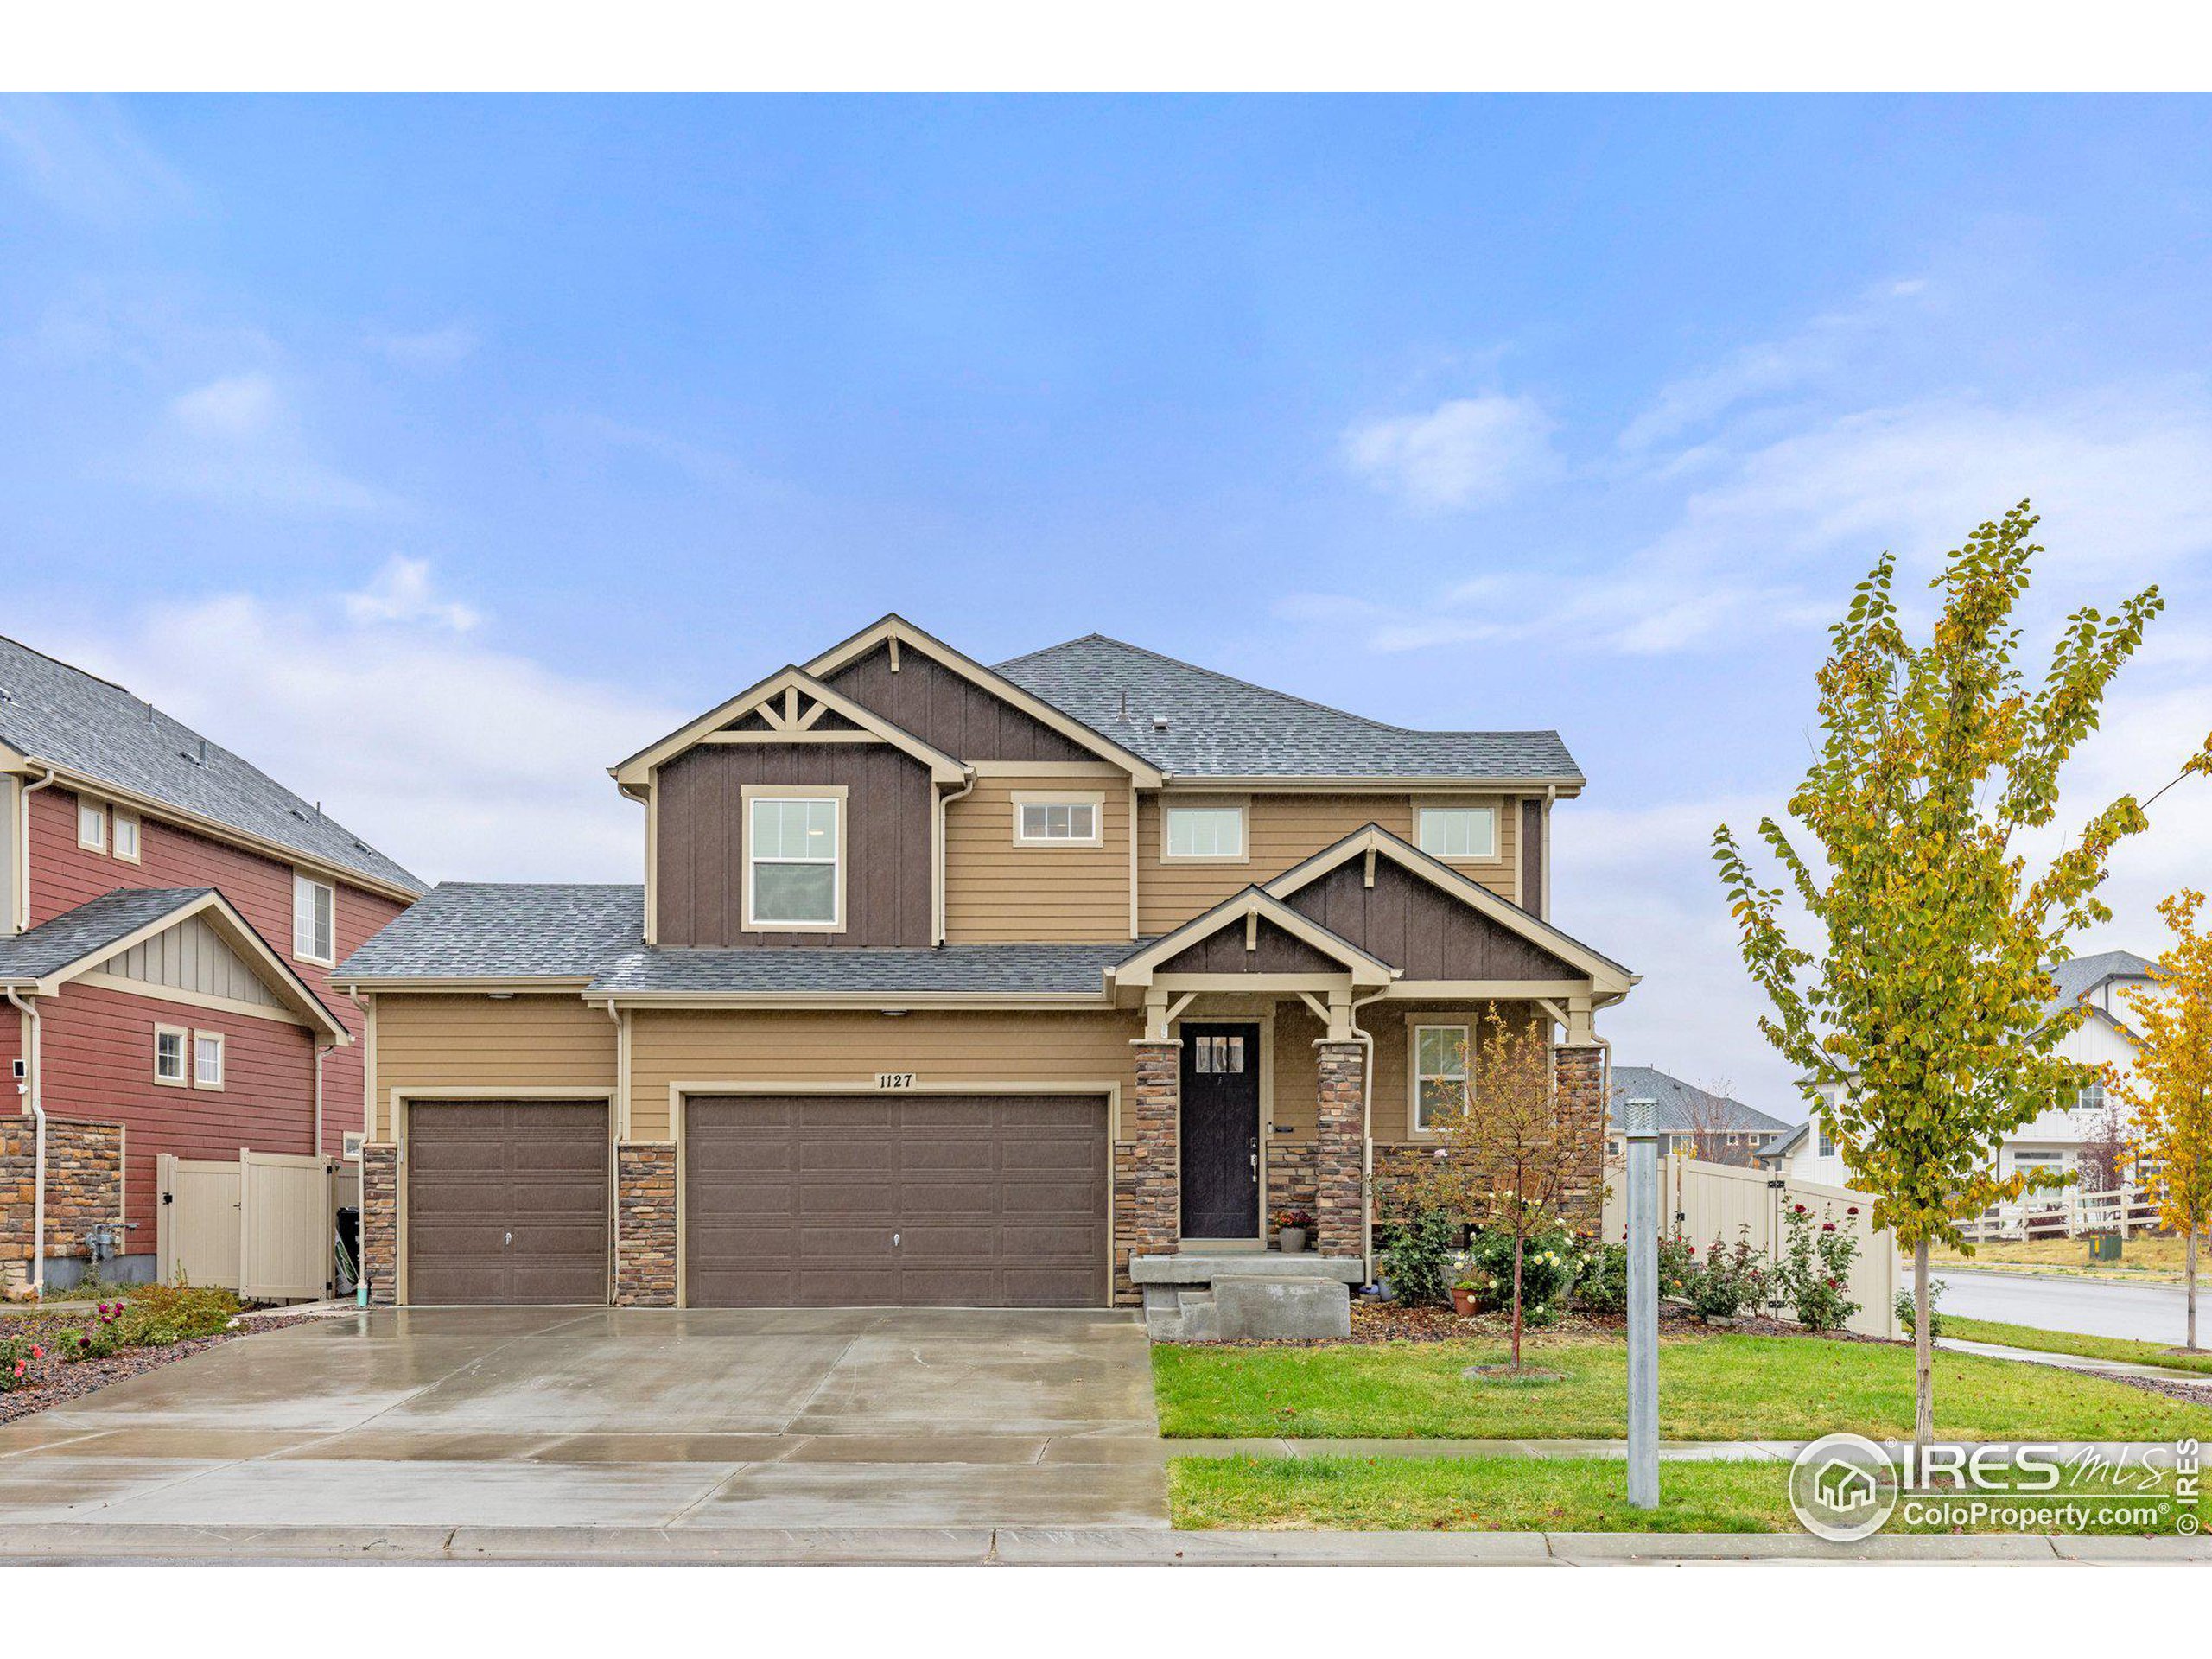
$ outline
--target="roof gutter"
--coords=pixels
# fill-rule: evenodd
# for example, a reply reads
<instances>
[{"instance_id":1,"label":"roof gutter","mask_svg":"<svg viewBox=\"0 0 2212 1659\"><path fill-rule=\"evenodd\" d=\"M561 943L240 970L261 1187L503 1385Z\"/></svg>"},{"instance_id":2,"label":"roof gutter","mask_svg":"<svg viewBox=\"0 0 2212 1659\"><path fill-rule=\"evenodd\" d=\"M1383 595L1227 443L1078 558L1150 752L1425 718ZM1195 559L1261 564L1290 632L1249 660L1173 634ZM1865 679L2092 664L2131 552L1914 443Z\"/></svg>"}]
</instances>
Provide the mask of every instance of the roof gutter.
<instances>
[{"instance_id":1,"label":"roof gutter","mask_svg":"<svg viewBox=\"0 0 2212 1659\"><path fill-rule=\"evenodd\" d=\"M27 1023L25 1092L29 1109L35 1120L35 1139L32 1261L32 1287L35 1296L42 1301L44 1287L44 1259L45 1191L47 1154L47 1120L42 1103L42 1057L41 1014L11 984L6 990L7 1000L19 1010Z\"/></svg>"}]
</instances>

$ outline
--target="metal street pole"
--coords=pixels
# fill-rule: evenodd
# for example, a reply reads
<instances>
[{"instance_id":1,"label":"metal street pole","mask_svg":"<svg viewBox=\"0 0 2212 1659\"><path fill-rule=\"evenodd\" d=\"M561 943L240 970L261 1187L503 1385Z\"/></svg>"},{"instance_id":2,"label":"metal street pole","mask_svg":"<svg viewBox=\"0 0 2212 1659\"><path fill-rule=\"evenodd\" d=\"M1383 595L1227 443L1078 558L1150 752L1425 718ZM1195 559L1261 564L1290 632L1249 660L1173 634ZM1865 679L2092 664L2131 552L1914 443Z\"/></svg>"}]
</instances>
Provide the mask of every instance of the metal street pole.
<instances>
[{"instance_id":1,"label":"metal street pole","mask_svg":"<svg viewBox=\"0 0 2212 1659\"><path fill-rule=\"evenodd\" d=\"M1628 1307L1628 1499L1632 1507L1650 1510L1658 1507L1658 1379L1657 1159L1655 1100L1633 1098L1624 1103Z\"/></svg>"}]
</instances>

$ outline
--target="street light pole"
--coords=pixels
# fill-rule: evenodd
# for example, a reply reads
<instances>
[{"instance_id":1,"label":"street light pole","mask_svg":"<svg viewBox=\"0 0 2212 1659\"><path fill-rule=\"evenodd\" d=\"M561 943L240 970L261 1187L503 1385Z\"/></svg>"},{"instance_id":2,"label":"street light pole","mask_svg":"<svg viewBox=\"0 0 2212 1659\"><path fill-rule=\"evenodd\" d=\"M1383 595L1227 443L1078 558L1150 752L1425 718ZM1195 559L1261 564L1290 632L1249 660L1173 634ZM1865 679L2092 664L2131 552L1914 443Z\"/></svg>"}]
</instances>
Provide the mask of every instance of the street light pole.
<instances>
[{"instance_id":1,"label":"street light pole","mask_svg":"<svg viewBox=\"0 0 2212 1659\"><path fill-rule=\"evenodd\" d=\"M1632 1507L1649 1510L1658 1507L1658 1376L1657 1157L1655 1100L1633 1099L1624 1102L1628 1306L1628 1499Z\"/></svg>"}]
</instances>

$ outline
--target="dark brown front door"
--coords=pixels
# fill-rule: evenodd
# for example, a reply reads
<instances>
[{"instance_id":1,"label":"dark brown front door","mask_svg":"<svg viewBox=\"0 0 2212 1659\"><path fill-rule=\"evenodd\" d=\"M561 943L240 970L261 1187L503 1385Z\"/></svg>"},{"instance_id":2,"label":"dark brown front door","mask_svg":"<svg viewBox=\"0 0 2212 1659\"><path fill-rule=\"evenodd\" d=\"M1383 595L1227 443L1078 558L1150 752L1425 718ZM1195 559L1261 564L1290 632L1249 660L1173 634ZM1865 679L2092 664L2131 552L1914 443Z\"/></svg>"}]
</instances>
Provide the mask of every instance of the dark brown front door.
<instances>
[{"instance_id":1,"label":"dark brown front door","mask_svg":"<svg viewBox=\"0 0 2212 1659\"><path fill-rule=\"evenodd\" d=\"M474 1102L409 1104L406 1148L408 1300L416 1304L594 1304L607 1301L608 1152L606 1108L602 1103Z\"/></svg>"},{"instance_id":2,"label":"dark brown front door","mask_svg":"<svg viewBox=\"0 0 2212 1659\"><path fill-rule=\"evenodd\" d=\"M1258 1160L1260 1142L1259 1026L1252 1024L1185 1024L1181 1026L1181 1236L1198 1239L1249 1239L1260 1235Z\"/></svg>"},{"instance_id":3,"label":"dark brown front door","mask_svg":"<svg viewBox=\"0 0 2212 1659\"><path fill-rule=\"evenodd\" d=\"M1108 1300L1107 1151L1104 1103L1096 1096L882 1096L688 1097L683 1109L683 1274L690 1306L1100 1306Z\"/></svg>"}]
</instances>

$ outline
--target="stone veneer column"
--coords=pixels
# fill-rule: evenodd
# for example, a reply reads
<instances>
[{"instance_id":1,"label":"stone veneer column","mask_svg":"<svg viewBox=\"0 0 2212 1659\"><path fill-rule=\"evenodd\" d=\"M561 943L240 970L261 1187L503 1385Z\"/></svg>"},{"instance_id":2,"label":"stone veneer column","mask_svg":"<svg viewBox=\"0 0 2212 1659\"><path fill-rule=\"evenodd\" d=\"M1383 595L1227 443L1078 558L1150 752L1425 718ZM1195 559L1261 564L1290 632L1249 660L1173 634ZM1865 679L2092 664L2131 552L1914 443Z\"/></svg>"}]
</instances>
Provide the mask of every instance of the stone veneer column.
<instances>
[{"instance_id":1,"label":"stone veneer column","mask_svg":"<svg viewBox=\"0 0 2212 1659\"><path fill-rule=\"evenodd\" d=\"M1359 1042L1324 1040L1316 1044L1318 1070L1316 1185L1317 1250L1325 1255L1364 1256L1368 1242L1363 1238L1364 1048Z\"/></svg>"},{"instance_id":2,"label":"stone veneer column","mask_svg":"<svg viewBox=\"0 0 2212 1659\"><path fill-rule=\"evenodd\" d=\"M624 1142L617 1147L617 1199L614 1303L622 1306L673 1307L677 1303L676 1230L677 1149L673 1142Z\"/></svg>"},{"instance_id":3,"label":"stone veneer column","mask_svg":"<svg viewBox=\"0 0 2212 1659\"><path fill-rule=\"evenodd\" d=\"M1599 1226L1604 1189L1605 1097L1605 1050L1594 1045L1560 1045L1554 1049L1553 1065L1556 1110L1586 1150L1583 1168L1571 1183L1569 1201L1562 1206L1573 1224L1587 1231Z\"/></svg>"},{"instance_id":4,"label":"stone veneer column","mask_svg":"<svg viewBox=\"0 0 2212 1659\"><path fill-rule=\"evenodd\" d=\"M365 1274L372 1303L383 1306L397 1302L397 1147L391 1144L365 1146L361 1156L362 1209L360 1269Z\"/></svg>"},{"instance_id":5,"label":"stone veneer column","mask_svg":"<svg viewBox=\"0 0 2212 1659\"><path fill-rule=\"evenodd\" d=\"M1128 1272L1131 1255L1173 1254L1179 1236L1179 1146L1180 1041L1141 1039L1133 1042L1136 1082L1129 1118L1122 1127L1124 1140L1116 1147L1115 1285L1117 1301L1133 1300L1137 1294Z\"/></svg>"}]
</instances>

